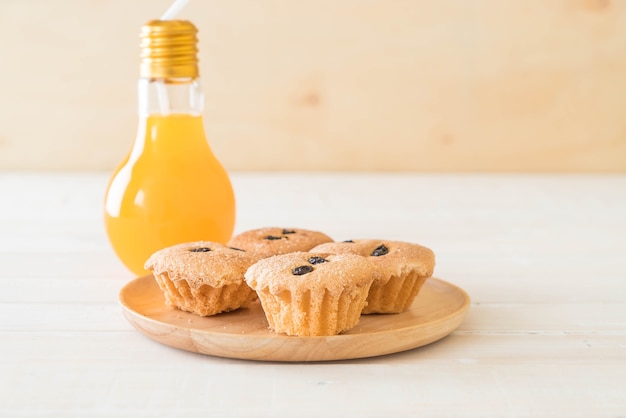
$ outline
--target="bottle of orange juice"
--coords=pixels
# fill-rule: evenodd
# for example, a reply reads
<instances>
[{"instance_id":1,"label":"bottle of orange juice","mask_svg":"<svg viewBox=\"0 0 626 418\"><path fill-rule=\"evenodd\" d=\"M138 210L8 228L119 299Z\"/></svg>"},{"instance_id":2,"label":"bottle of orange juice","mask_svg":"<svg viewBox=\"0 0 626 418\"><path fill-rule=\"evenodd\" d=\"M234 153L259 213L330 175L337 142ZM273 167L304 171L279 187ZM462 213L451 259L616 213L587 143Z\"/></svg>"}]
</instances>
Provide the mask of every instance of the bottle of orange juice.
<instances>
[{"instance_id":1,"label":"bottle of orange juice","mask_svg":"<svg viewBox=\"0 0 626 418\"><path fill-rule=\"evenodd\" d=\"M197 30L191 22L180 20L153 20L143 26L141 33L142 57L138 89L139 99L139 121L138 134L130 152L114 173L107 188L104 207L105 226L110 242L122 262L136 275L146 274L144 263L152 253L164 247L183 242L206 240L224 243L231 238L235 221L235 202L233 190L227 173L212 152L205 135L203 123L203 97L199 83L197 59Z\"/></svg>"}]
</instances>

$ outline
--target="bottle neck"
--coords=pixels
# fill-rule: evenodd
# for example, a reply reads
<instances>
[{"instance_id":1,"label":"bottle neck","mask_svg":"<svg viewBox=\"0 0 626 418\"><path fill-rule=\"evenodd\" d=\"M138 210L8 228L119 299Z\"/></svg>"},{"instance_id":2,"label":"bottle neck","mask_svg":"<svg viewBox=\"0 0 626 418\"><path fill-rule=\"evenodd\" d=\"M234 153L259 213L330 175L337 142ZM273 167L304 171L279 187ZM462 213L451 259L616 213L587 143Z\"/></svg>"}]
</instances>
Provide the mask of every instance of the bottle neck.
<instances>
[{"instance_id":1,"label":"bottle neck","mask_svg":"<svg viewBox=\"0 0 626 418\"><path fill-rule=\"evenodd\" d=\"M204 102L199 78L195 78L141 78L138 83L138 110L140 118L144 119L150 116L166 116L174 114L178 114L202 117Z\"/></svg>"},{"instance_id":2,"label":"bottle neck","mask_svg":"<svg viewBox=\"0 0 626 418\"><path fill-rule=\"evenodd\" d=\"M143 156L158 156L167 160L175 160L190 159L196 154L200 155L199 150L209 148L204 131L202 115L203 109L203 97L198 78L170 79L140 78L138 85L139 124L137 138L129 156L130 161L137 161Z\"/></svg>"}]
</instances>

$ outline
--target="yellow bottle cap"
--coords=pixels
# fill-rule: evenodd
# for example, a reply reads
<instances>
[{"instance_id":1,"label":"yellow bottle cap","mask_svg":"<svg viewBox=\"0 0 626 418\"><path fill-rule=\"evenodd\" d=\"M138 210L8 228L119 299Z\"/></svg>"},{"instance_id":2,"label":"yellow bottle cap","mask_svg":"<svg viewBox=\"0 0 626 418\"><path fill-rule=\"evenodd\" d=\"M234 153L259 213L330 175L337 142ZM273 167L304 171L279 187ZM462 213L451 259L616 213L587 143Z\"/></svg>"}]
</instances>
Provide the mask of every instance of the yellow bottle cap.
<instances>
[{"instance_id":1,"label":"yellow bottle cap","mask_svg":"<svg viewBox=\"0 0 626 418\"><path fill-rule=\"evenodd\" d=\"M182 20L151 20L141 28L140 39L141 55L140 74L141 78L198 78L197 37L197 29L191 22Z\"/></svg>"}]
</instances>

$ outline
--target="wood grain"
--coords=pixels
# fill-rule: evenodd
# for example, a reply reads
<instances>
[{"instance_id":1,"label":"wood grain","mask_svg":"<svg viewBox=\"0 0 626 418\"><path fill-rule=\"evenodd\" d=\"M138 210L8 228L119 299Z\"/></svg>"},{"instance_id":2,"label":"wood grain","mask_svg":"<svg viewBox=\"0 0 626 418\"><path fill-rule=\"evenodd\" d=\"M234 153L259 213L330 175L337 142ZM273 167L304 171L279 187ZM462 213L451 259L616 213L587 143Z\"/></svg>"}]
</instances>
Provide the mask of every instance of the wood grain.
<instances>
[{"instance_id":1,"label":"wood grain","mask_svg":"<svg viewBox=\"0 0 626 418\"><path fill-rule=\"evenodd\" d=\"M617 0L439 1L344 0L340 1L233 0L192 2L180 17L193 20L200 29L200 65L206 100L206 127L213 149L229 170L319 170L597 172L626 172L626 2ZM138 30L142 23L161 14L172 0L102 1L56 0L0 1L0 39L4 39L0 72L0 169L113 169L131 146L136 130L135 86L138 69Z\"/></svg>"},{"instance_id":2,"label":"wood grain","mask_svg":"<svg viewBox=\"0 0 626 418\"><path fill-rule=\"evenodd\" d=\"M260 303L254 303L249 308L210 317L202 317L171 308L165 304L163 295L152 275L133 280L122 289L119 296L126 317L132 325L145 335L161 343L190 351L222 357L271 361L317 361L340 360L369 357L399 352L422 346L441 339L457 328L462 321L469 306L469 297L462 289L438 279L428 279L409 310L398 315L363 315L356 327L340 335L324 337L291 337L270 331Z\"/></svg>"}]
</instances>

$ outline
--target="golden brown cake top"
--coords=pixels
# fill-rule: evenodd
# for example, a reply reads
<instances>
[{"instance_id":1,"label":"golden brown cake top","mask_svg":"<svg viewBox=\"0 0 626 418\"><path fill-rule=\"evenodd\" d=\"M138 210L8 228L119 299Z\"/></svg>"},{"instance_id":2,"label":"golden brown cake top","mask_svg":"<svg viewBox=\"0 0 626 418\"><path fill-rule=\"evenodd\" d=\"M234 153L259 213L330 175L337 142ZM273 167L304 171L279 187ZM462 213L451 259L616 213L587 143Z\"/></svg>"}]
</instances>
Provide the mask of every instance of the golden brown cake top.
<instances>
[{"instance_id":1,"label":"golden brown cake top","mask_svg":"<svg viewBox=\"0 0 626 418\"><path fill-rule=\"evenodd\" d=\"M227 245L242 249L261 257L268 257L274 255L283 254L300 251L307 251L319 244L327 242L333 242L331 238L325 234L320 232L295 228L267 227L246 231L233 237Z\"/></svg>"},{"instance_id":2,"label":"golden brown cake top","mask_svg":"<svg viewBox=\"0 0 626 418\"><path fill-rule=\"evenodd\" d=\"M295 252L262 259L250 267L245 275L245 279L249 286L256 290L268 290L273 294L278 294L283 291L288 290L294 293L298 293L304 289L328 291L332 294L337 295L346 290L364 286L369 286L377 277L374 267L367 258L352 254L331 254L300 252Z\"/></svg>"},{"instance_id":3,"label":"golden brown cake top","mask_svg":"<svg viewBox=\"0 0 626 418\"><path fill-rule=\"evenodd\" d=\"M171 280L186 280L192 288L197 288L204 284L214 287L219 287L242 282L244 274L248 267L258 260L257 257L245 251L228 247L221 244L207 241L184 243L165 248L154 253L145 263L145 268L156 274L167 273Z\"/></svg>"},{"instance_id":4,"label":"golden brown cake top","mask_svg":"<svg viewBox=\"0 0 626 418\"><path fill-rule=\"evenodd\" d=\"M428 277L432 275L435 264L435 255L429 248L412 243L397 241L391 241L372 239L361 239L341 242L324 243L311 249L311 252L321 253L342 254L357 254L366 257L374 263L378 270L384 278L388 278L392 276L402 276L415 271L419 276Z\"/></svg>"}]
</instances>

